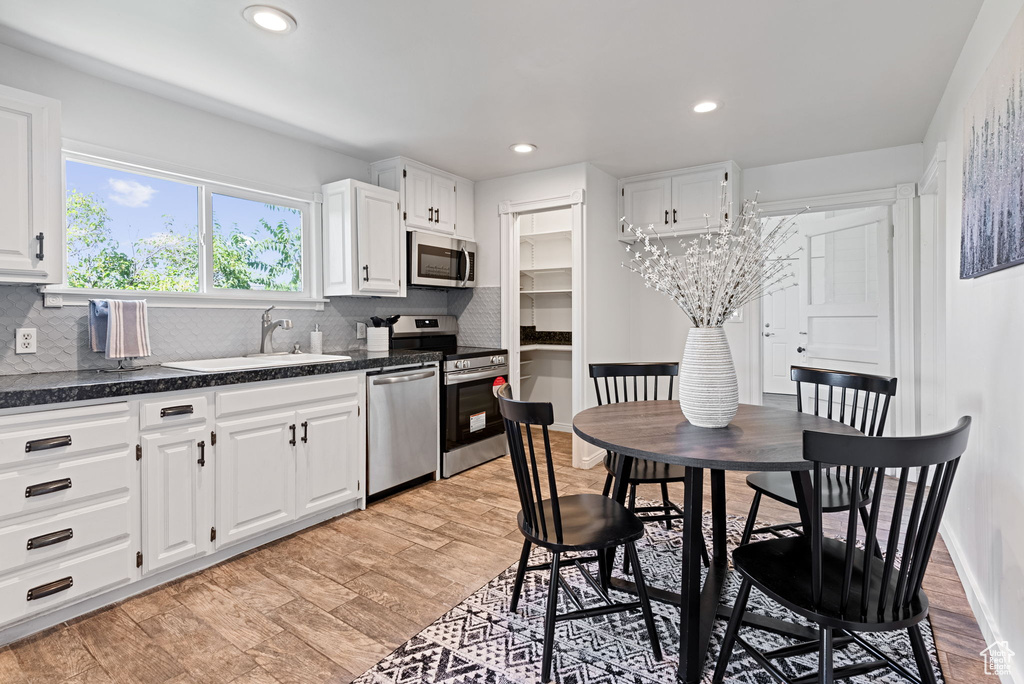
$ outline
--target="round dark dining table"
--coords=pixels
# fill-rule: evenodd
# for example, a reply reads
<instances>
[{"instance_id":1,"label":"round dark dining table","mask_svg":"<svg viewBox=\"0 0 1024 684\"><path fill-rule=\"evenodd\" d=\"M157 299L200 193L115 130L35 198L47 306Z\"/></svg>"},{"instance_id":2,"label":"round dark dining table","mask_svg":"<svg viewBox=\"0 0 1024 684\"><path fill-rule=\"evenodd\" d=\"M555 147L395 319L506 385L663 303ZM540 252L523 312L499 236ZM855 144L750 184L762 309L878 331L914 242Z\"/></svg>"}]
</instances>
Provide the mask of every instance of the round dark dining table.
<instances>
[{"instance_id":1,"label":"round dark dining table","mask_svg":"<svg viewBox=\"0 0 1024 684\"><path fill-rule=\"evenodd\" d=\"M636 458L684 466L682 582L680 593L649 590L652 598L679 604L681 613L678 680L689 683L700 682L715 618L728 616L730 608L718 605L728 572L726 537L725 471L785 471L792 472L803 529L810 529L808 505L811 499L810 463L802 458L803 431L861 434L854 428L826 418L783 409L741 404L733 421L725 428L701 428L690 424L682 414L678 401L635 401L609 404L584 410L574 417L573 432L585 441L619 455L613 497L621 503L625 503L627 486L623 473L629 473ZM710 470L712 527L712 548L707 577L701 586L701 554L705 470ZM803 628L748 614L744 622L764 629L807 638ZM615 577L611 584L625 590L633 590L632 583Z\"/></svg>"}]
</instances>

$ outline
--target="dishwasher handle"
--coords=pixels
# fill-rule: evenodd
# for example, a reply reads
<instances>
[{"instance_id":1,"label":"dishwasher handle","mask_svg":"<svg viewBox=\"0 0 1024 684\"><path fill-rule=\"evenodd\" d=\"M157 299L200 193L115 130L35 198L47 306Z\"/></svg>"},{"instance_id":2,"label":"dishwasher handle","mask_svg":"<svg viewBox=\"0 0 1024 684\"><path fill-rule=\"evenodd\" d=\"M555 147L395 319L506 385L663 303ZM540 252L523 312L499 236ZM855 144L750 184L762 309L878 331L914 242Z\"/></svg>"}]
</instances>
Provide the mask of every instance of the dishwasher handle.
<instances>
[{"instance_id":1,"label":"dishwasher handle","mask_svg":"<svg viewBox=\"0 0 1024 684\"><path fill-rule=\"evenodd\" d=\"M425 379L435 376L435 370L430 370L401 375L397 375L373 378L372 385L382 385L409 382L417 380Z\"/></svg>"}]
</instances>

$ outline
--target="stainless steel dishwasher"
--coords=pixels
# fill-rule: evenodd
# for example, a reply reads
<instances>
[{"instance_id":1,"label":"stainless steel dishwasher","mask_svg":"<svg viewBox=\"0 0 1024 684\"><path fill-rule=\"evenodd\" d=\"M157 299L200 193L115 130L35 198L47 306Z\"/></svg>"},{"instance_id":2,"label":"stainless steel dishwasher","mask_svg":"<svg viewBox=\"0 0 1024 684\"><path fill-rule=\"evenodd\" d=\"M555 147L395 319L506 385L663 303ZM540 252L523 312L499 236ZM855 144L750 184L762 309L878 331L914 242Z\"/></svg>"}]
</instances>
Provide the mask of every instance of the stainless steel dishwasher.
<instances>
[{"instance_id":1,"label":"stainless steel dishwasher","mask_svg":"<svg viewBox=\"0 0 1024 684\"><path fill-rule=\"evenodd\" d=\"M387 369L380 372L367 374L367 459L367 492L370 497L437 471L439 456L439 369L435 367Z\"/></svg>"}]
</instances>

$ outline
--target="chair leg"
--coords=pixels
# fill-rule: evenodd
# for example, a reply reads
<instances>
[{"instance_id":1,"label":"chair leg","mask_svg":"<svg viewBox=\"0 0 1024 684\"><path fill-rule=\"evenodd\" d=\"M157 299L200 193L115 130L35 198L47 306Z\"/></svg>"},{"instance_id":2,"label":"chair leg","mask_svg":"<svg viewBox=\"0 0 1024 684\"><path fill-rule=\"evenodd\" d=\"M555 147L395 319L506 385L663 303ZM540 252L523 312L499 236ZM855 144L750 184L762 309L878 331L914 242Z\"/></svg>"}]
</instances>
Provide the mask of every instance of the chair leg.
<instances>
[{"instance_id":1,"label":"chair leg","mask_svg":"<svg viewBox=\"0 0 1024 684\"><path fill-rule=\"evenodd\" d=\"M748 513L747 520L741 540L740 545L742 546L748 544L754 529L759 506L762 495L760 491L756 491L755 495Z\"/></svg>"},{"instance_id":2,"label":"chair leg","mask_svg":"<svg viewBox=\"0 0 1024 684\"><path fill-rule=\"evenodd\" d=\"M608 556L602 551L597 551L597 557L600 585L607 595L610 587L610 574L608 571Z\"/></svg>"},{"instance_id":3,"label":"chair leg","mask_svg":"<svg viewBox=\"0 0 1024 684\"><path fill-rule=\"evenodd\" d=\"M628 508L631 512L635 510L636 495L637 485L633 483L630 487L630 492ZM630 574L630 561L629 554L625 553L623 560L623 573L627 575Z\"/></svg>"},{"instance_id":4,"label":"chair leg","mask_svg":"<svg viewBox=\"0 0 1024 684\"><path fill-rule=\"evenodd\" d=\"M522 587L531 549L531 542L525 539L524 542L516 574L510 607L511 612L516 612L521 593Z\"/></svg>"},{"instance_id":5,"label":"chair leg","mask_svg":"<svg viewBox=\"0 0 1024 684\"><path fill-rule=\"evenodd\" d=\"M665 512L666 516L670 515L672 511L670 504L670 501L668 493L668 487L666 482L661 482L661 490ZM666 530L672 530L672 521L669 519L665 519L665 526Z\"/></svg>"},{"instance_id":6,"label":"chair leg","mask_svg":"<svg viewBox=\"0 0 1024 684\"><path fill-rule=\"evenodd\" d=\"M710 567L710 559L705 537L704 539L702 533L702 538L701 553L702 561L705 567Z\"/></svg>"},{"instance_id":7,"label":"chair leg","mask_svg":"<svg viewBox=\"0 0 1024 684\"><path fill-rule=\"evenodd\" d=\"M545 620L545 631L543 645L542 668L541 680L545 683L550 681L551 664L553 652L554 633L556 625L557 599L559 580L560 556L559 552L553 552L552 557L550 581L547 610Z\"/></svg>"},{"instance_id":8,"label":"chair leg","mask_svg":"<svg viewBox=\"0 0 1024 684\"><path fill-rule=\"evenodd\" d=\"M719 684L723 682L726 671L735 643L736 639L748 601L752 585L749 579L744 578L735 600L731 617L724 636L719 657L712 680L713 684Z\"/></svg>"},{"instance_id":9,"label":"chair leg","mask_svg":"<svg viewBox=\"0 0 1024 684\"><path fill-rule=\"evenodd\" d=\"M821 627L819 635L819 684L834 684L832 628Z\"/></svg>"},{"instance_id":10,"label":"chair leg","mask_svg":"<svg viewBox=\"0 0 1024 684\"><path fill-rule=\"evenodd\" d=\"M921 679L924 684L937 684L937 682L927 650L920 629L920 625L914 625L908 629L914 657L920 673Z\"/></svg>"},{"instance_id":11,"label":"chair leg","mask_svg":"<svg viewBox=\"0 0 1024 684\"><path fill-rule=\"evenodd\" d=\"M652 649L656 660L662 660L662 650L657 632L644 578L634 542L630 542L625 545L627 554L631 559L634 570L634 578L642 611L652 645Z\"/></svg>"},{"instance_id":12,"label":"chair leg","mask_svg":"<svg viewBox=\"0 0 1024 684\"><path fill-rule=\"evenodd\" d=\"M606 477L603 489L602 496L608 497L610 493L614 478L613 474L609 472Z\"/></svg>"}]
</instances>

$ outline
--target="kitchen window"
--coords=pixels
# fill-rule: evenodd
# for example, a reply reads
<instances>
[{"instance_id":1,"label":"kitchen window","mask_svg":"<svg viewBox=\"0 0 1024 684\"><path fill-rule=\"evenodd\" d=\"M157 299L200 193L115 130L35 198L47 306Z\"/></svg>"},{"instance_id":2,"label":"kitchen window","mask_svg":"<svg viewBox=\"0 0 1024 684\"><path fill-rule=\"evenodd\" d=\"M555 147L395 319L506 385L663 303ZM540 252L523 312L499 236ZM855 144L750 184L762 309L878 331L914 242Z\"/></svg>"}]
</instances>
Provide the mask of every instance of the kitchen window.
<instances>
[{"instance_id":1,"label":"kitchen window","mask_svg":"<svg viewBox=\"0 0 1024 684\"><path fill-rule=\"evenodd\" d=\"M169 171L69 152L65 154L65 181L67 245L65 284L45 290L64 295L65 303L76 304L104 295L139 294L155 305L262 305L268 301L307 302L322 306L314 286L311 251L314 202Z\"/></svg>"}]
</instances>

